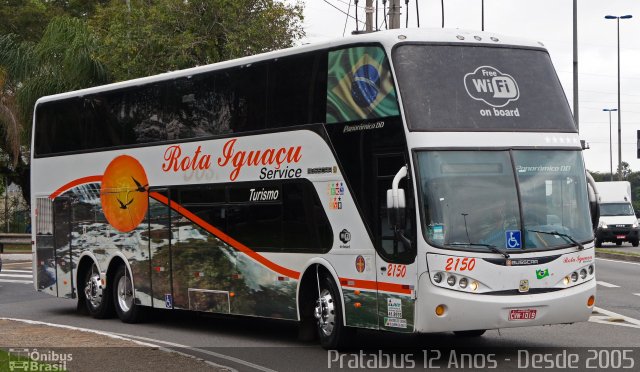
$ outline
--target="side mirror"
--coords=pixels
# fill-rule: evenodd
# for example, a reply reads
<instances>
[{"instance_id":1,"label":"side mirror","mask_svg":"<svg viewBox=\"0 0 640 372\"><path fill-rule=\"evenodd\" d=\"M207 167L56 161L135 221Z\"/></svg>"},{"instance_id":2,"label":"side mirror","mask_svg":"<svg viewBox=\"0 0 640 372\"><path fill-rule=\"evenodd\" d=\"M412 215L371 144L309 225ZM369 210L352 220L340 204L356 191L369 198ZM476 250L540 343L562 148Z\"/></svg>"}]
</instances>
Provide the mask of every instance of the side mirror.
<instances>
[{"instance_id":1,"label":"side mirror","mask_svg":"<svg viewBox=\"0 0 640 372\"><path fill-rule=\"evenodd\" d=\"M406 216L405 211L406 201L404 189L399 189L395 190L398 195L394 198L394 189L388 189L387 192L387 210L389 224L392 226L397 226L401 228L405 227L406 221Z\"/></svg>"},{"instance_id":2,"label":"side mirror","mask_svg":"<svg viewBox=\"0 0 640 372\"><path fill-rule=\"evenodd\" d=\"M592 226L593 230L596 231L598 227L599 223L600 214L599 195L593 178L587 171L586 175L587 181L587 187L589 202Z\"/></svg>"},{"instance_id":3,"label":"side mirror","mask_svg":"<svg viewBox=\"0 0 640 372\"><path fill-rule=\"evenodd\" d=\"M592 222L593 230L597 230L599 223L600 214L600 210L599 203L590 201L590 209Z\"/></svg>"}]
</instances>

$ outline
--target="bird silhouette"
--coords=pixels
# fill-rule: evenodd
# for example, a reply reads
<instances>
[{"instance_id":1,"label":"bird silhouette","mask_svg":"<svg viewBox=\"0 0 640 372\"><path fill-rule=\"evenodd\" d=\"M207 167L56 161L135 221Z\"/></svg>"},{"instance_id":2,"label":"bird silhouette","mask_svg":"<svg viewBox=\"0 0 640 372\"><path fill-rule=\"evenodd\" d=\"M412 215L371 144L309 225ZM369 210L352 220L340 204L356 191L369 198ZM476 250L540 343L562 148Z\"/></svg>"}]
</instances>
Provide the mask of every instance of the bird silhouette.
<instances>
[{"instance_id":1,"label":"bird silhouette","mask_svg":"<svg viewBox=\"0 0 640 372\"><path fill-rule=\"evenodd\" d=\"M129 200L125 205L119 198L116 198L120 205L120 209L127 209L128 205L130 205L133 201L133 199Z\"/></svg>"},{"instance_id":2,"label":"bird silhouette","mask_svg":"<svg viewBox=\"0 0 640 372\"><path fill-rule=\"evenodd\" d=\"M134 191L141 192L146 192L147 190L148 184L143 185L139 182L133 177L131 177L135 183L137 187Z\"/></svg>"}]
</instances>

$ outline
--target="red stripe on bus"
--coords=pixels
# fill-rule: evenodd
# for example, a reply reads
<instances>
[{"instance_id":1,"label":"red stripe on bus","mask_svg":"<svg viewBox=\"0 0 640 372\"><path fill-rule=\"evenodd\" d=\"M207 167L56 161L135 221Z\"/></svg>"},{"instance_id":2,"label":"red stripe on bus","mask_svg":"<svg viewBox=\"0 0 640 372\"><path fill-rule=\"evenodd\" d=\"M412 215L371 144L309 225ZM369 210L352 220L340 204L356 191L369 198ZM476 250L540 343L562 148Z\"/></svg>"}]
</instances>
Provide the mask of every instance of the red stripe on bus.
<instances>
[{"instance_id":1,"label":"red stripe on bus","mask_svg":"<svg viewBox=\"0 0 640 372\"><path fill-rule=\"evenodd\" d=\"M269 260L203 220L199 217L175 202L170 203L168 198L156 192L149 192L151 197L168 206L231 246L240 251L272 270L287 277L298 280L301 277L299 272L279 265ZM398 284L354 279L340 278L341 285L347 287L352 287L356 288L408 294L413 293L409 286ZM66 191L82 184L102 182L102 175L95 175L81 178L70 182L62 186L48 197L52 200ZM161 268L154 268L157 270Z\"/></svg>"},{"instance_id":2,"label":"red stripe on bus","mask_svg":"<svg viewBox=\"0 0 640 372\"><path fill-rule=\"evenodd\" d=\"M271 261L259 254L249 248L203 220L199 217L173 201L169 202L168 198L156 192L149 192L151 197L168 206L177 212L182 215L236 249L246 254L253 259L267 267L273 271L283 275L297 280L300 276L299 272L283 267Z\"/></svg>"},{"instance_id":3,"label":"red stripe on bus","mask_svg":"<svg viewBox=\"0 0 640 372\"><path fill-rule=\"evenodd\" d=\"M398 293L407 294L411 294L412 292L410 286L399 284L383 282L379 282L367 280L362 280L347 278L340 278L340 282L343 287L349 287L362 289L375 290Z\"/></svg>"},{"instance_id":4,"label":"red stripe on bus","mask_svg":"<svg viewBox=\"0 0 640 372\"><path fill-rule=\"evenodd\" d=\"M102 175L98 175L94 176L90 176L77 179L66 184L61 187L52 193L49 197L52 200L61 194L77 186L84 184L101 182L103 177Z\"/></svg>"}]
</instances>

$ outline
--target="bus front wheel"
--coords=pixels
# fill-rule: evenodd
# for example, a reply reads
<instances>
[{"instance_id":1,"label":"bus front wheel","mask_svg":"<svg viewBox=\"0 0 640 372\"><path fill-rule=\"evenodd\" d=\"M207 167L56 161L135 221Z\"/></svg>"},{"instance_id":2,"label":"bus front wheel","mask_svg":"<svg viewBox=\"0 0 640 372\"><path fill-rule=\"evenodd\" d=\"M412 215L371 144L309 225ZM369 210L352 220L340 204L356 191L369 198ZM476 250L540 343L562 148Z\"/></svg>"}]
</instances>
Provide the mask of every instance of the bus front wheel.
<instances>
[{"instance_id":1,"label":"bus front wheel","mask_svg":"<svg viewBox=\"0 0 640 372\"><path fill-rule=\"evenodd\" d=\"M114 303L116 312L121 321L128 323L138 323L141 319L141 308L135 302L132 277L128 270L125 266L121 265L118 268L113 277L113 287L112 285Z\"/></svg>"},{"instance_id":2,"label":"bus front wheel","mask_svg":"<svg viewBox=\"0 0 640 372\"><path fill-rule=\"evenodd\" d=\"M320 342L323 348L328 349L338 349L345 346L351 329L344 326L342 322L342 307L338 289L335 283L330 277L325 275L320 281L320 295L315 305L314 314L317 323Z\"/></svg>"}]
</instances>

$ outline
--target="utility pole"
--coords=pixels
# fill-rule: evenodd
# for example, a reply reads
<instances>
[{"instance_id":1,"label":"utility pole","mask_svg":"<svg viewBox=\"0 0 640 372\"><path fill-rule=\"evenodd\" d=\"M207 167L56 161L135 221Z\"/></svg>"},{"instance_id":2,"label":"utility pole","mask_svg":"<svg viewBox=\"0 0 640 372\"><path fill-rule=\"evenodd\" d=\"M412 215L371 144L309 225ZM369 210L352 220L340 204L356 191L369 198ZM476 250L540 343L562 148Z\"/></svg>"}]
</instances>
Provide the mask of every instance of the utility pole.
<instances>
[{"instance_id":1,"label":"utility pole","mask_svg":"<svg viewBox=\"0 0 640 372\"><path fill-rule=\"evenodd\" d=\"M8 233L9 231L9 220L8 203L9 205L8 196L8 189L9 183L7 178L5 175L4 179L5 187L5 203L4 207L5 211L5 219L6 231L4 232Z\"/></svg>"},{"instance_id":2,"label":"utility pole","mask_svg":"<svg viewBox=\"0 0 640 372\"><path fill-rule=\"evenodd\" d=\"M400 17L401 13L400 10L401 6L400 5L400 0L390 0L389 19L389 28L392 29L396 29L400 28Z\"/></svg>"},{"instance_id":3,"label":"utility pole","mask_svg":"<svg viewBox=\"0 0 640 372\"><path fill-rule=\"evenodd\" d=\"M578 42L577 29L577 0L573 0L573 108L573 112L576 128L579 133L579 111L578 88L578 51L577 46Z\"/></svg>"},{"instance_id":4,"label":"utility pole","mask_svg":"<svg viewBox=\"0 0 640 372\"><path fill-rule=\"evenodd\" d=\"M374 12L373 5L373 0L366 0L365 11L366 18L365 20L366 24L365 28L366 32L373 32L373 10Z\"/></svg>"}]
</instances>

